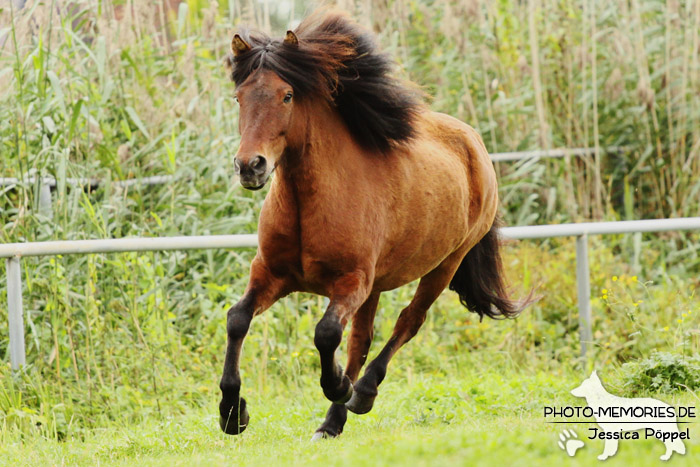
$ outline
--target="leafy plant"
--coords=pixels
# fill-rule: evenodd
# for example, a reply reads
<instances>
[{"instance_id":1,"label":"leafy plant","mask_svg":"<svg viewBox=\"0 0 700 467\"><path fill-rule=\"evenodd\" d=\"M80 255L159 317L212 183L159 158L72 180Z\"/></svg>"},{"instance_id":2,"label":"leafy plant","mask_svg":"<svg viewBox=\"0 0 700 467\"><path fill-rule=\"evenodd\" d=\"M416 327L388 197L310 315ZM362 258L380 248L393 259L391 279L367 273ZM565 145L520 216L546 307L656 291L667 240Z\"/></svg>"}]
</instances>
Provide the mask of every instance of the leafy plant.
<instances>
[{"instance_id":1,"label":"leafy plant","mask_svg":"<svg viewBox=\"0 0 700 467\"><path fill-rule=\"evenodd\" d=\"M623 386L626 391L632 394L655 392L669 393L688 389L693 390L700 388L700 355L689 356L664 352L654 352L650 357L639 361L627 363L622 366Z\"/></svg>"}]
</instances>

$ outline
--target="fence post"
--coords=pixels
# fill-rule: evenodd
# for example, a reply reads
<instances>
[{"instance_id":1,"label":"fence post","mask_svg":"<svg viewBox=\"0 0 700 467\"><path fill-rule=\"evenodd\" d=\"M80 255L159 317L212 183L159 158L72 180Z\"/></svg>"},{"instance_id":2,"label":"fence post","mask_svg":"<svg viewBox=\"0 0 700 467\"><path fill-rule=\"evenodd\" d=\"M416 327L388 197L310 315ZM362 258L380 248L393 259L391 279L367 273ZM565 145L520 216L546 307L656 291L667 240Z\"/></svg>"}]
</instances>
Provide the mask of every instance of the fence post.
<instances>
[{"instance_id":1,"label":"fence post","mask_svg":"<svg viewBox=\"0 0 700 467\"><path fill-rule=\"evenodd\" d=\"M21 265L19 257L7 258L6 264L7 286L8 309L10 357L12 369L16 370L25 365L25 352L24 329L22 303L22 290Z\"/></svg>"},{"instance_id":2,"label":"fence post","mask_svg":"<svg viewBox=\"0 0 700 467\"><path fill-rule=\"evenodd\" d=\"M591 315L590 300L590 277L588 257L587 238L587 234L576 236L576 266L577 286L579 317L579 323L581 354L582 358L586 356L587 348L592 341Z\"/></svg>"},{"instance_id":3,"label":"fence post","mask_svg":"<svg viewBox=\"0 0 700 467\"><path fill-rule=\"evenodd\" d=\"M53 218L52 198L51 191L51 187L46 179L42 178L41 180L39 196L39 212L50 219Z\"/></svg>"}]
</instances>

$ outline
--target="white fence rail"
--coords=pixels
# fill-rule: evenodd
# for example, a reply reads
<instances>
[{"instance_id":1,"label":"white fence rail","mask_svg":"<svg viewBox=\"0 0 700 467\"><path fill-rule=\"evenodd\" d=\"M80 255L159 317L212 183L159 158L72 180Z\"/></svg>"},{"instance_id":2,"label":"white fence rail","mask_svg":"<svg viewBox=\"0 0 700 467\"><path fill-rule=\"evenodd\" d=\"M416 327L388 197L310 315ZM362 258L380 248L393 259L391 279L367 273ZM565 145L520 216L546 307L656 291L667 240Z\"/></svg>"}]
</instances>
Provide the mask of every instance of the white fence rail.
<instances>
[{"instance_id":1,"label":"white fence rail","mask_svg":"<svg viewBox=\"0 0 700 467\"><path fill-rule=\"evenodd\" d=\"M596 148L563 148L559 149L539 150L514 152L494 153L490 154L492 161L497 162L513 161L536 158L561 158L571 156L579 157L586 156L593 156L596 152ZM604 154L624 151L627 148L619 146L603 148L598 149L598 154Z\"/></svg>"},{"instance_id":2,"label":"white fence rail","mask_svg":"<svg viewBox=\"0 0 700 467\"><path fill-rule=\"evenodd\" d=\"M596 155L596 148L561 148L557 149L494 153L489 154L493 162L506 162L537 158L559 158L572 156L577 157ZM38 177L33 175L24 178L0 177L0 187L7 187L11 189L21 184L27 184L31 185L40 182L38 204L40 212L49 217L53 217L51 190L59 185L54 177ZM171 175L157 175L146 177L113 181L112 185L123 187L158 185L172 182L176 179ZM79 188L89 187L95 189L105 181L96 178L66 178L66 185ZM613 146L597 149L599 154L624 151L624 147Z\"/></svg>"},{"instance_id":3,"label":"white fence rail","mask_svg":"<svg viewBox=\"0 0 700 467\"><path fill-rule=\"evenodd\" d=\"M128 252L203 249L224 249L256 247L258 242L257 234L243 235L229 235L151 238L136 238L18 243L0 245L0 258L6 258L8 311L10 342L10 356L12 368L17 369L25 364L24 326L23 319L21 261L22 256L39 256ZM500 230L505 238L520 239L538 239L565 236L576 236L577 285L581 352L585 356L587 347L592 341L589 274L587 240L588 235L691 230L700 230L700 217L686 218L569 224L515 227L507 227Z\"/></svg>"},{"instance_id":4,"label":"white fence rail","mask_svg":"<svg viewBox=\"0 0 700 467\"><path fill-rule=\"evenodd\" d=\"M8 177L0 177L0 187L7 187L11 189L21 184L27 184L32 185L39 182L39 189L38 202L39 212L52 219L53 215L53 204L51 190L59 185L57 181L54 177L39 177L31 176L23 179ZM168 183L176 179L171 175L157 175L148 177L120 180L116 180L112 182L113 186L121 187L142 186L156 185ZM66 185L83 189L87 187L94 189L105 182L95 178L66 178Z\"/></svg>"}]
</instances>

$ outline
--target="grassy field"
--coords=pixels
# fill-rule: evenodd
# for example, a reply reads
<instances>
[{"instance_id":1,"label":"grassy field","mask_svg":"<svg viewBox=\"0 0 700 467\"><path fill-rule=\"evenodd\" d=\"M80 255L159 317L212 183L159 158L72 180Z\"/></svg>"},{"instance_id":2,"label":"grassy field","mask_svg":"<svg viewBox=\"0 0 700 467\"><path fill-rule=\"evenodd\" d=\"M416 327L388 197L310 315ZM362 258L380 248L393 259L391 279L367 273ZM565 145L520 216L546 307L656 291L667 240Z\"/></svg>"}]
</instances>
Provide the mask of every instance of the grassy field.
<instances>
[{"instance_id":1,"label":"grassy field","mask_svg":"<svg viewBox=\"0 0 700 467\"><path fill-rule=\"evenodd\" d=\"M218 384L225 347L225 313L243 292L253 250L97 255L22 259L28 366L20 375L9 370L6 294L0 298L0 465L378 464L592 465L604 442L591 441L571 460L556 445L559 427L543 422L542 406L577 402L568 392L595 366L613 393L629 396L651 394L669 402L697 405L700 378L700 233L664 233L590 238L593 331L589 364L580 361L573 238L510 242L504 252L505 267L516 296L535 286L542 299L514 322L478 321L447 291L433 307L420 334L395 357L372 414L351 417L341 438L312 444L309 439L328 408L318 384L319 366L312 330L323 312L323 299L303 293L285 298L254 322L242 355L243 395L248 399L253 423L240 438L222 436L217 425ZM238 144L238 110L224 62L234 30L244 23L282 33L317 3L313 1L137 1L29 1L23 11L0 7L0 177L50 176L56 179L51 212L39 208L40 184L25 178L15 186L0 188L0 242L217 234L253 233L265 192L243 191L233 176L232 157ZM417 81L432 97L428 105L475 126L491 152L568 147L598 147L598 156L497 164L502 214L507 225L696 216L700 208L700 2L551 0L455 1L341 1L364 25L377 31L380 43L398 61L397 75ZM399 310L411 300L415 283L381 295L373 353L387 340ZM659 441L624 442L610 464L655 465L664 449ZM170 184L121 188L112 181L169 174ZM693 424L687 455L670 460L673 465L696 464L698 437ZM70 178L102 179L99 188L71 184ZM603 152L607 146L622 146L622 152Z\"/></svg>"},{"instance_id":2,"label":"grassy field","mask_svg":"<svg viewBox=\"0 0 700 467\"><path fill-rule=\"evenodd\" d=\"M205 406L176 416L145 418L136 423L112 423L86 433L83 440L71 439L64 442L37 438L5 440L0 448L0 464L5 465L266 465L521 465L593 465L602 451L603 441L584 439L586 445L571 459L556 445L561 428L575 428L582 439L591 424L561 425L546 423L542 413L545 405L584 405L567 392L581 381L582 376L572 372L533 373L526 370L509 372L507 377L486 367L483 372L465 366L460 372L420 374L407 379L389 377L372 412L363 416L350 416L345 431L339 438L312 443L310 436L321 421L327 405L312 377L304 377L304 384L298 388L275 386L273 393L263 396L246 390L252 417L250 427L239 437L229 437L219 432L216 415L216 398L212 395ZM606 461L606 465L657 465L665 446L658 440L634 440L620 443L618 454ZM691 440L686 443L686 456L674 455L669 465L697 465L700 446L697 424L690 424ZM662 397L666 402L683 405L696 405L698 399L687 393L682 395Z\"/></svg>"}]
</instances>

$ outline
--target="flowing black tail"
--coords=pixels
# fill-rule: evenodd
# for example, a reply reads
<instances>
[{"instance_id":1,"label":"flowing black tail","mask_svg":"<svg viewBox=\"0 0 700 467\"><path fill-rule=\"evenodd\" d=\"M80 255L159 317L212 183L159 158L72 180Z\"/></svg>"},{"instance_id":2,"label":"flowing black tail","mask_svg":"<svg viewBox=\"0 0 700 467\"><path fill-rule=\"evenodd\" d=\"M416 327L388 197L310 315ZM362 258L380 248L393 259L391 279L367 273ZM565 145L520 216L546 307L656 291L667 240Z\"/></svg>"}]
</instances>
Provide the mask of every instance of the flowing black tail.
<instances>
[{"instance_id":1,"label":"flowing black tail","mask_svg":"<svg viewBox=\"0 0 700 467\"><path fill-rule=\"evenodd\" d=\"M505 285L500 254L500 248L498 232L498 220L495 220L490 230L468 253L461 263L449 285L449 289L454 291L459 295L461 303L472 312L477 312L482 320L484 316L496 319L503 318L514 318L526 307L533 302L532 293L525 299L518 301L511 300L508 296Z\"/></svg>"}]
</instances>

